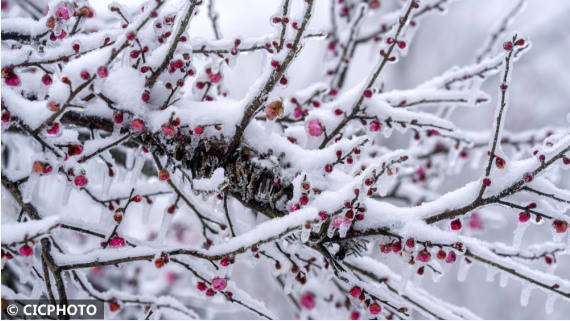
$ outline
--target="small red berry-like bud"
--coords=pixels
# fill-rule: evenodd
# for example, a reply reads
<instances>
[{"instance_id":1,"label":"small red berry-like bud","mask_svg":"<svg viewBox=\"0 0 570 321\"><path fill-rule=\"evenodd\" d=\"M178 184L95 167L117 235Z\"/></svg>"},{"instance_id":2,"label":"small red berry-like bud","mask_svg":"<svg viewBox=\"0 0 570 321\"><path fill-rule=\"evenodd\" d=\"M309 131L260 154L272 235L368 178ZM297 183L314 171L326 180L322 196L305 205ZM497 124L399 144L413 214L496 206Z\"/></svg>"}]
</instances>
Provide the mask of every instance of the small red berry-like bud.
<instances>
[{"instance_id":1,"label":"small red berry-like bud","mask_svg":"<svg viewBox=\"0 0 570 321\"><path fill-rule=\"evenodd\" d=\"M437 258L441 260L445 259L447 255L445 251L441 250L439 250L437 254Z\"/></svg>"},{"instance_id":2,"label":"small red berry-like bud","mask_svg":"<svg viewBox=\"0 0 570 321\"><path fill-rule=\"evenodd\" d=\"M104 78L108 76L108 72L106 67L104 66L102 66L98 68L97 73L99 77Z\"/></svg>"},{"instance_id":3,"label":"small red berry-like bud","mask_svg":"<svg viewBox=\"0 0 570 321\"><path fill-rule=\"evenodd\" d=\"M351 296L356 298L356 297L360 296L361 292L362 292L360 287L356 286L354 286L349 292Z\"/></svg>"},{"instance_id":4,"label":"small red berry-like bud","mask_svg":"<svg viewBox=\"0 0 570 321\"><path fill-rule=\"evenodd\" d=\"M325 167L325 171L328 173L332 172L333 168L334 167L330 164L327 164Z\"/></svg>"},{"instance_id":5,"label":"small red berry-like bud","mask_svg":"<svg viewBox=\"0 0 570 321\"><path fill-rule=\"evenodd\" d=\"M42 162L36 161L35 161L33 165L33 172L40 173L40 174L43 173L44 169L44 164Z\"/></svg>"},{"instance_id":6,"label":"small red berry-like bud","mask_svg":"<svg viewBox=\"0 0 570 321\"><path fill-rule=\"evenodd\" d=\"M119 310L120 309L120 305L117 302L113 301L109 303L109 308L111 312L114 312Z\"/></svg>"},{"instance_id":7,"label":"small red berry-like bud","mask_svg":"<svg viewBox=\"0 0 570 321\"><path fill-rule=\"evenodd\" d=\"M156 268L162 268L164 265L164 263L162 259L161 258L157 258L154 262Z\"/></svg>"},{"instance_id":8,"label":"small red berry-like bud","mask_svg":"<svg viewBox=\"0 0 570 321\"><path fill-rule=\"evenodd\" d=\"M525 44L525 40L521 38L522 39L518 39L515 43L515 45L520 46L524 46Z\"/></svg>"},{"instance_id":9,"label":"small red berry-like bud","mask_svg":"<svg viewBox=\"0 0 570 321\"><path fill-rule=\"evenodd\" d=\"M135 195L132 199L132 201L137 202L141 202L142 198L143 197L139 194Z\"/></svg>"},{"instance_id":10,"label":"small red berry-like bud","mask_svg":"<svg viewBox=\"0 0 570 321\"><path fill-rule=\"evenodd\" d=\"M491 184L491 180L487 178L485 178L484 180L483 178L483 183L485 186L489 186Z\"/></svg>"},{"instance_id":11,"label":"small red berry-like bud","mask_svg":"<svg viewBox=\"0 0 570 321\"><path fill-rule=\"evenodd\" d=\"M120 223L122 221L123 215L123 211L122 209L118 209L114 212L113 219L118 223Z\"/></svg>"},{"instance_id":12,"label":"small red berry-like bud","mask_svg":"<svg viewBox=\"0 0 570 321\"><path fill-rule=\"evenodd\" d=\"M83 187L83 186L87 185L88 181L86 177L82 175L78 175L80 176L76 176L74 180L75 185L79 187Z\"/></svg>"},{"instance_id":13,"label":"small red berry-like bud","mask_svg":"<svg viewBox=\"0 0 570 321\"><path fill-rule=\"evenodd\" d=\"M115 114L114 112L113 118L115 123L117 124L121 124L123 121L123 112L116 112Z\"/></svg>"},{"instance_id":14,"label":"small red berry-like bud","mask_svg":"<svg viewBox=\"0 0 570 321\"><path fill-rule=\"evenodd\" d=\"M566 165L570 165L570 158L565 156L563 158L563 163Z\"/></svg>"},{"instance_id":15,"label":"small red berry-like bud","mask_svg":"<svg viewBox=\"0 0 570 321\"><path fill-rule=\"evenodd\" d=\"M109 245L110 246L113 248L125 247L125 240L117 235L110 240Z\"/></svg>"},{"instance_id":16,"label":"small red berry-like bud","mask_svg":"<svg viewBox=\"0 0 570 321\"><path fill-rule=\"evenodd\" d=\"M339 116L343 114L341 113L343 113L341 109L335 109L334 111L335 115Z\"/></svg>"},{"instance_id":17,"label":"small red berry-like bud","mask_svg":"<svg viewBox=\"0 0 570 321\"><path fill-rule=\"evenodd\" d=\"M556 219L552 224L555 229L557 233L562 233L566 232L567 228L567 222L562 220Z\"/></svg>"},{"instance_id":18,"label":"small red berry-like bud","mask_svg":"<svg viewBox=\"0 0 570 321\"><path fill-rule=\"evenodd\" d=\"M500 169L503 169L505 167L506 163L506 162L503 158L496 156L495 162L496 166Z\"/></svg>"},{"instance_id":19,"label":"small red berry-like bud","mask_svg":"<svg viewBox=\"0 0 570 321\"><path fill-rule=\"evenodd\" d=\"M456 219L451 222L450 226L452 230L457 230L461 229L462 225L460 219Z\"/></svg>"},{"instance_id":20,"label":"small red berry-like bud","mask_svg":"<svg viewBox=\"0 0 570 321\"><path fill-rule=\"evenodd\" d=\"M500 86L500 88L502 91L506 91L508 87L508 85L504 83L503 82Z\"/></svg>"},{"instance_id":21,"label":"small red berry-like bud","mask_svg":"<svg viewBox=\"0 0 570 321\"><path fill-rule=\"evenodd\" d=\"M353 320L358 320L360 315L359 314L358 312L354 311L352 311L350 315L350 319ZM375 1L378 2L377 0Z\"/></svg>"},{"instance_id":22,"label":"small red berry-like bud","mask_svg":"<svg viewBox=\"0 0 570 321\"><path fill-rule=\"evenodd\" d=\"M550 265L551 263L552 265L553 261L551 257L547 256L545 256L544 259L545 259L545 263Z\"/></svg>"},{"instance_id":23,"label":"small red berry-like bud","mask_svg":"<svg viewBox=\"0 0 570 321\"><path fill-rule=\"evenodd\" d=\"M83 71L80 73L80 77L85 80L89 79L90 77L90 76L89 72L85 71Z\"/></svg>"},{"instance_id":24,"label":"small red berry-like bud","mask_svg":"<svg viewBox=\"0 0 570 321\"><path fill-rule=\"evenodd\" d=\"M526 173L524 176L525 183L526 181L527 183L532 181L533 177L530 173Z\"/></svg>"},{"instance_id":25,"label":"small red berry-like bud","mask_svg":"<svg viewBox=\"0 0 570 321\"><path fill-rule=\"evenodd\" d=\"M393 38L389 37L386 39L387 44L388 43L389 44L393 43Z\"/></svg>"},{"instance_id":26,"label":"small red berry-like bud","mask_svg":"<svg viewBox=\"0 0 570 321\"><path fill-rule=\"evenodd\" d=\"M19 250L20 255L25 256L31 256L33 254L33 250L28 244L24 244Z\"/></svg>"},{"instance_id":27,"label":"small red berry-like bud","mask_svg":"<svg viewBox=\"0 0 570 321\"><path fill-rule=\"evenodd\" d=\"M447 256L446 261L446 263L454 263L456 260L456 254L452 251L450 251Z\"/></svg>"},{"instance_id":28,"label":"small red berry-like bud","mask_svg":"<svg viewBox=\"0 0 570 321\"><path fill-rule=\"evenodd\" d=\"M364 97L369 98L372 96L372 91L370 89L366 89L364 92Z\"/></svg>"},{"instance_id":29,"label":"small red berry-like bud","mask_svg":"<svg viewBox=\"0 0 570 321\"><path fill-rule=\"evenodd\" d=\"M52 79L50 75L48 74L44 74L44 76L42 78L42 83L47 86L52 84Z\"/></svg>"},{"instance_id":30,"label":"small red berry-like bud","mask_svg":"<svg viewBox=\"0 0 570 321\"><path fill-rule=\"evenodd\" d=\"M425 263L429 261L431 259L431 255L430 252L425 249L418 253L416 257L417 259L418 260Z\"/></svg>"},{"instance_id":31,"label":"small red berry-like bud","mask_svg":"<svg viewBox=\"0 0 570 321\"><path fill-rule=\"evenodd\" d=\"M315 302L312 294L311 293L307 293L303 295L302 295L300 299L300 303L305 309L310 310L314 308L315 304Z\"/></svg>"},{"instance_id":32,"label":"small red berry-like bud","mask_svg":"<svg viewBox=\"0 0 570 321\"><path fill-rule=\"evenodd\" d=\"M207 289L207 285L203 282L198 282L197 285L197 289L200 291L205 291Z\"/></svg>"},{"instance_id":33,"label":"small red berry-like bud","mask_svg":"<svg viewBox=\"0 0 570 321\"><path fill-rule=\"evenodd\" d=\"M527 208L532 209L536 208L537 206L538 205L534 202L533 202L529 204L528 203Z\"/></svg>"},{"instance_id":34,"label":"small red berry-like bud","mask_svg":"<svg viewBox=\"0 0 570 321\"><path fill-rule=\"evenodd\" d=\"M530 213L526 212L520 212L519 215L519 221L525 223L523 222L527 222L530 218Z\"/></svg>"},{"instance_id":35,"label":"small red berry-like bud","mask_svg":"<svg viewBox=\"0 0 570 321\"><path fill-rule=\"evenodd\" d=\"M405 49L406 45L407 44L403 41L400 41L398 44L399 48L401 49Z\"/></svg>"},{"instance_id":36,"label":"small red berry-like bud","mask_svg":"<svg viewBox=\"0 0 570 321\"><path fill-rule=\"evenodd\" d=\"M539 156L539 160L542 162L545 162L545 155L544 154L540 154Z\"/></svg>"},{"instance_id":37,"label":"small red berry-like bud","mask_svg":"<svg viewBox=\"0 0 570 321\"><path fill-rule=\"evenodd\" d=\"M207 296L211 297L215 295L215 293L213 289L209 288L208 290L207 288L206 295Z\"/></svg>"},{"instance_id":38,"label":"small red berry-like bud","mask_svg":"<svg viewBox=\"0 0 570 321\"><path fill-rule=\"evenodd\" d=\"M168 180L169 178L169 172L165 170L161 170L158 175L159 179L165 181L163 180Z\"/></svg>"},{"instance_id":39,"label":"small red berry-like bud","mask_svg":"<svg viewBox=\"0 0 570 321\"><path fill-rule=\"evenodd\" d=\"M308 203L309 199L307 195L302 195L300 199L301 200L299 200L302 205L306 205Z\"/></svg>"},{"instance_id":40,"label":"small red berry-like bud","mask_svg":"<svg viewBox=\"0 0 570 321\"><path fill-rule=\"evenodd\" d=\"M142 93L141 97L142 101L146 103L150 100L150 92L147 90L146 90Z\"/></svg>"},{"instance_id":41,"label":"small red berry-like bud","mask_svg":"<svg viewBox=\"0 0 570 321\"><path fill-rule=\"evenodd\" d=\"M51 135L57 135L59 132L59 123L55 123L52 127L47 129L46 132Z\"/></svg>"},{"instance_id":42,"label":"small red berry-like bud","mask_svg":"<svg viewBox=\"0 0 570 321\"><path fill-rule=\"evenodd\" d=\"M380 130L381 126L380 122L375 120L370 123L369 130L372 132L376 132Z\"/></svg>"},{"instance_id":43,"label":"small red berry-like bud","mask_svg":"<svg viewBox=\"0 0 570 321\"><path fill-rule=\"evenodd\" d=\"M376 315L380 313L381 312L381 308L379 304L375 302L369 306L369 310L371 314Z\"/></svg>"},{"instance_id":44,"label":"small red berry-like bud","mask_svg":"<svg viewBox=\"0 0 570 321\"><path fill-rule=\"evenodd\" d=\"M505 42L503 45L503 48L507 51L511 51L513 49L513 45L511 41L507 41L509 42Z\"/></svg>"},{"instance_id":45,"label":"small red berry-like bud","mask_svg":"<svg viewBox=\"0 0 570 321\"><path fill-rule=\"evenodd\" d=\"M83 149L84 148L80 145L76 144L73 144L68 146L68 153L70 156L77 155L81 154Z\"/></svg>"},{"instance_id":46,"label":"small red berry-like bud","mask_svg":"<svg viewBox=\"0 0 570 321\"><path fill-rule=\"evenodd\" d=\"M424 266L420 266L417 271L418 276L419 275L423 275L425 271L425 267Z\"/></svg>"},{"instance_id":47,"label":"small red berry-like bud","mask_svg":"<svg viewBox=\"0 0 570 321\"><path fill-rule=\"evenodd\" d=\"M204 129L203 128L202 126L197 126L196 128L195 126L194 132L198 135L202 134Z\"/></svg>"},{"instance_id":48,"label":"small red berry-like bud","mask_svg":"<svg viewBox=\"0 0 570 321\"><path fill-rule=\"evenodd\" d=\"M410 248L413 248L415 246L415 242L414 238L410 238L406 240L406 246Z\"/></svg>"}]
</instances>

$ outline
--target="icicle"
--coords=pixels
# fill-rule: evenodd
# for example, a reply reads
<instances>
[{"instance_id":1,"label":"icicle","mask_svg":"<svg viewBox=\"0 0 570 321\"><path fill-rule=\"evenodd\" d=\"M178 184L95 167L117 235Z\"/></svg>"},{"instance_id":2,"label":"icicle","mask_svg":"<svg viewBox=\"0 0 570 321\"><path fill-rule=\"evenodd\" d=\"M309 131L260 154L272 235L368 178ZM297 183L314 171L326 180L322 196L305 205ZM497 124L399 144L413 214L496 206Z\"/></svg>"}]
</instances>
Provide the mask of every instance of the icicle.
<instances>
[{"instance_id":1,"label":"icicle","mask_svg":"<svg viewBox=\"0 0 570 321\"><path fill-rule=\"evenodd\" d=\"M557 299L558 299L558 295L552 293L548 293L550 294L547 294L547 297L545 305L545 311L548 315L552 314L552 313L554 309L554 305Z\"/></svg>"},{"instance_id":2,"label":"icicle","mask_svg":"<svg viewBox=\"0 0 570 321\"><path fill-rule=\"evenodd\" d=\"M531 285L525 285L521 291L520 298L520 303L522 307L526 307L528 304L532 289L533 289Z\"/></svg>"},{"instance_id":3,"label":"icicle","mask_svg":"<svg viewBox=\"0 0 570 321\"><path fill-rule=\"evenodd\" d=\"M24 203L28 203L32 200L34 192L34 191L39 182L40 177L39 174L34 173L29 176L29 178L25 184L22 193L22 199Z\"/></svg>"},{"instance_id":4,"label":"icicle","mask_svg":"<svg viewBox=\"0 0 570 321\"><path fill-rule=\"evenodd\" d=\"M413 274L415 272L413 272L415 265L410 265L403 273L401 281L399 285L398 286L398 293L401 294L406 292L407 283L408 283L410 278Z\"/></svg>"},{"instance_id":5,"label":"icicle","mask_svg":"<svg viewBox=\"0 0 570 321\"><path fill-rule=\"evenodd\" d=\"M471 267L472 264L467 262L464 258L463 260L461 260L459 267L457 278L459 282L463 282L466 280L468 272Z\"/></svg>"},{"instance_id":6,"label":"icicle","mask_svg":"<svg viewBox=\"0 0 570 321\"><path fill-rule=\"evenodd\" d=\"M486 281L489 282L493 282L498 271L492 267L486 266Z\"/></svg>"},{"instance_id":7,"label":"icicle","mask_svg":"<svg viewBox=\"0 0 570 321\"><path fill-rule=\"evenodd\" d=\"M101 226L105 226L107 222L108 215L106 215L108 210L109 209L105 206L101 206L100 208L100 212L98 224Z\"/></svg>"},{"instance_id":8,"label":"icicle","mask_svg":"<svg viewBox=\"0 0 570 321\"><path fill-rule=\"evenodd\" d=\"M113 178L108 175L104 174L103 177L103 182L101 185L101 194L104 198L105 197L109 195L110 188L112 184Z\"/></svg>"},{"instance_id":9,"label":"icicle","mask_svg":"<svg viewBox=\"0 0 570 321\"><path fill-rule=\"evenodd\" d=\"M145 159L142 154L142 150L137 150L137 151L134 156L134 164L132 169L129 173L129 183L132 187L134 185L136 181L139 177L142 169L144 167Z\"/></svg>"},{"instance_id":10,"label":"icicle","mask_svg":"<svg viewBox=\"0 0 570 321\"><path fill-rule=\"evenodd\" d=\"M439 283L441 280L443 276L443 273L441 272L432 271L432 281L435 283ZM441 271L439 268L438 271Z\"/></svg>"},{"instance_id":11,"label":"icicle","mask_svg":"<svg viewBox=\"0 0 570 321\"><path fill-rule=\"evenodd\" d=\"M385 138L389 138L392 135L393 131L393 127L390 127L386 125L387 126L382 126L382 134Z\"/></svg>"},{"instance_id":12,"label":"icicle","mask_svg":"<svg viewBox=\"0 0 570 321\"><path fill-rule=\"evenodd\" d=\"M500 274L500 278L499 285L502 287L506 287L508 283L508 274L505 272L501 272Z\"/></svg>"},{"instance_id":13,"label":"icicle","mask_svg":"<svg viewBox=\"0 0 570 321\"><path fill-rule=\"evenodd\" d=\"M61 195L61 203L64 207L65 206L68 204L72 190L72 183L70 182L65 182L64 184L63 191Z\"/></svg>"},{"instance_id":14,"label":"icicle","mask_svg":"<svg viewBox=\"0 0 570 321\"><path fill-rule=\"evenodd\" d=\"M302 231L301 232L301 241L304 243L306 243L309 239L310 234L312 229L303 227Z\"/></svg>"},{"instance_id":15,"label":"icicle","mask_svg":"<svg viewBox=\"0 0 570 321\"><path fill-rule=\"evenodd\" d=\"M290 273L287 273L283 275L285 275L284 286L283 288L284 294L288 294L287 295L291 293L293 289L293 283L297 282L295 281Z\"/></svg>"},{"instance_id":16,"label":"icicle","mask_svg":"<svg viewBox=\"0 0 570 321\"><path fill-rule=\"evenodd\" d=\"M521 245L524 234L529 224L525 223L518 223L518 224L513 233L513 247L517 249L519 249Z\"/></svg>"},{"instance_id":17,"label":"icicle","mask_svg":"<svg viewBox=\"0 0 570 321\"><path fill-rule=\"evenodd\" d=\"M449 149L448 157L448 161L449 167L447 168L454 168L457 162L459 154L462 149L461 145L459 148L453 148L453 147Z\"/></svg>"},{"instance_id":18,"label":"icicle","mask_svg":"<svg viewBox=\"0 0 570 321\"><path fill-rule=\"evenodd\" d=\"M162 221L159 233L157 240L158 240L158 244L162 244L168 230L173 217L173 215L168 213L165 211L163 214Z\"/></svg>"},{"instance_id":19,"label":"icicle","mask_svg":"<svg viewBox=\"0 0 570 321\"><path fill-rule=\"evenodd\" d=\"M142 221L144 224L148 224L149 222L152 205L153 204L145 204L147 200L143 200L144 203L142 205Z\"/></svg>"}]
</instances>

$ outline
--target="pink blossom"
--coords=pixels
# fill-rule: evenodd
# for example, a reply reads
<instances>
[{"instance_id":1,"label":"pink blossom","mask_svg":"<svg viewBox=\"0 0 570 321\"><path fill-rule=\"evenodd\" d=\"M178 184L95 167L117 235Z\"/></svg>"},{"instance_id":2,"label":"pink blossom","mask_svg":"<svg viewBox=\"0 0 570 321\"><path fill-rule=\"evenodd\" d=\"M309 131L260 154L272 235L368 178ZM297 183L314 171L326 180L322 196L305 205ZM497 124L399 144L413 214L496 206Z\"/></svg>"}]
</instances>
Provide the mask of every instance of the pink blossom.
<instances>
[{"instance_id":1,"label":"pink blossom","mask_svg":"<svg viewBox=\"0 0 570 321\"><path fill-rule=\"evenodd\" d=\"M314 308L315 304L315 302L312 294L308 293L301 296L300 301L301 304L305 309L310 310Z\"/></svg>"},{"instance_id":2,"label":"pink blossom","mask_svg":"<svg viewBox=\"0 0 570 321\"><path fill-rule=\"evenodd\" d=\"M29 256L33 254L33 250L28 244L24 244L19 250L20 255L25 256Z\"/></svg>"},{"instance_id":3,"label":"pink blossom","mask_svg":"<svg viewBox=\"0 0 570 321\"><path fill-rule=\"evenodd\" d=\"M63 31L55 38L60 39L62 39L66 37L67 33L66 34L65 30L61 30Z\"/></svg>"},{"instance_id":4,"label":"pink blossom","mask_svg":"<svg viewBox=\"0 0 570 321\"><path fill-rule=\"evenodd\" d=\"M20 85L20 81L17 75L15 74L11 74L10 76L5 78L5 83L9 86L18 86Z\"/></svg>"},{"instance_id":5,"label":"pink blossom","mask_svg":"<svg viewBox=\"0 0 570 321\"><path fill-rule=\"evenodd\" d=\"M302 117L302 112L301 108L297 107L299 108L295 108L294 113L294 117L296 118L298 118Z\"/></svg>"},{"instance_id":6,"label":"pink blossom","mask_svg":"<svg viewBox=\"0 0 570 321\"><path fill-rule=\"evenodd\" d=\"M321 135L323 132L323 127L319 120L313 119L308 122L308 126L307 128L309 135L317 137Z\"/></svg>"},{"instance_id":7,"label":"pink blossom","mask_svg":"<svg viewBox=\"0 0 570 321\"><path fill-rule=\"evenodd\" d=\"M356 297L360 296L360 295L362 292L360 288L361 287L355 286L349 291L351 296L356 298Z\"/></svg>"},{"instance_id":8,"label":"pink blossom","mask_svg":"<svg viewBox=\"0 0 570 321\"><path fill-rule=\"evenodd\" d=\"M82 175L80 175L75 177L74 182L76 186L82 187L86 185L88 181L86 177Z\"/></svg>"},{"instance_id":9,"label":"pink blossom","mask_svg":"<svg viewBox=\"0 0 570 321\"><path fill-rule=\"evenodd\" d=\"M123 238L116 236L110 240L109 245L110 246L114 248L124 247L125 245L125 241Z\"/></svg>"},{"instance_id":10,"label":"pink blossom","mask_svg":"<svg viewBox=\"0 0 570 321\"><path fill-rule=\"evenodd\" d=\"M218 278L218 277L213 279L212 284L213 288L218 291L221 291L225 289L227 285L227 281L223 278Z\"/></svg>"},{"instance_id":11,"label":"pink blossom","mask_svg":"<svg viewBox=\"0 0 570 321\"><path fill-rule=\"evenodd\" d=\"M131 128L135 131L143 131L145 128L144 122L140 119L134 119L131 123Z\"/></svg>"},{"instance_id":12,"label":"pink blossom","mask_svg":"<svg viewBox=\"0 0 570 321\"><path fill-rule=\"evenodd\" d=\"M57 18L65 20L69 19L69 17L70 17L68 8L65 6L61 6L56 10L56 14Z\"/></svg>"},{"instance_id":13,"label":"pink blossom","mask_svg":"<svg viewBox=\"0 0 570 321\"><path fill-rule=\"evenodd\" d=\"M219 73L214 74L212 73L210 74L209 75L209 79L211 83L216 83L220 81L222 77L221 76Z\"/></svg>"},{"instance_id":14,"label":"pink blossom","mask_svg":"<svg viewBox=\"0 0 570 321\"><path fill-rule=\"evenodd\" d=\"M424 249L425 250L420 251L416 256L417 260L425 263L429 261L431 257L431 255L428 251Z\"/></svg>"},{"instance_id":15,"label":"pink blossom","mask_svg":"<svg viewBox=\"0 0 570 321\"><path fill-rule=\"evenodd\" d=\"M379 131L381 126L379 122L377 121L372 121L370 124L370 128L369 126L370 131L374 132Z\"/></svg>"},{"instance_id":16,"label":"pink blossom","mask_svg":"<svg viewBox=\"0 0 570 321\"><path fill-rule=\"evenodd\" d=\"M106 67L104 66L102 66L98 68L97 73L100 76L98 77L104 78L108 76L108 72Z\"/></svg>"},{"instance_id":17,"label":"pink blossom","mask_svg":"<svg viewBox=\"0 0 570 321\"><path fill-rule=\"evenodd\" d=\"M165 135L170 136L174 136L176 132L171 126L163 125L162 127L162 131Z\"/></svg>"},{"instance_id":18,"label":"pink blossom","mask_svg":"<svg viewBox=\"0 0 570 321\"><path fill-rule=\"evenodd\" d=\"M474 213L471 217L469 221L469 225L471 229L479 230L483 229L483 225L478 213Z\"/></svg>"},{"instance_id":19,"label":"pink blossom","mask_svg":"<svg viewBox=\"0 0 570 321\"><path fill-rule=\"evenodd\" d=\"M371 304L369 308L370 313L374 315L379 314L381 312L381 308L380 305L375 302Z\"/></svg>"}]
</instances>

